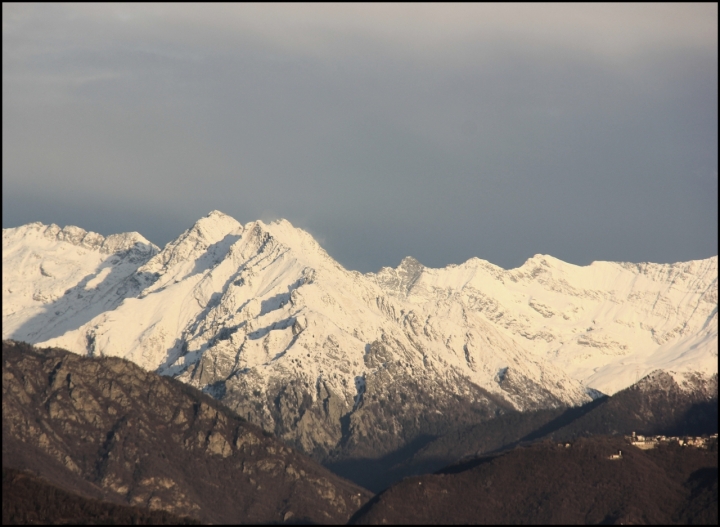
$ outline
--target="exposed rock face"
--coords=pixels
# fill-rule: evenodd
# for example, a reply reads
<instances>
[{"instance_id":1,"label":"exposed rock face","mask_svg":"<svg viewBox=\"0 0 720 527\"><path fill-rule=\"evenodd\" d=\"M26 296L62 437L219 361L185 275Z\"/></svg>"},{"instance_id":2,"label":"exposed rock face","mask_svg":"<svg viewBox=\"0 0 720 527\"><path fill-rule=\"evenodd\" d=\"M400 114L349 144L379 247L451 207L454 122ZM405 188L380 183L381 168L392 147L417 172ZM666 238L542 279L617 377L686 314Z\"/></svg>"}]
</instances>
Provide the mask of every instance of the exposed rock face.
<instances>
[{"instance_id":1,"label":"exposed rock face","mask_svg":"<svg viewBox=\"0 0 720 527\"><path fill-rule=\"evenodd\" d=\"M325 462L346 458L370 458L396 451L421 435L439 435L459 423L474 423L487 420L512 408L511 404L468 381L462 375L454 375L440 381L428 372L420 376L408 374L404 363L395 359L382 343L376 342L369 346L365 358L368 365L380 366L373 374L357 380L357 395L351 400L328 381L320 380L313 385L297 380L284 384L278 381L273 382L266 393L267 403L262 405L246 396L252 389L242 376L225 382L221 401L249 420L263 422L262 410L270 408L269 422L274 424L272 431L280 437Z\"/></svg>"},{"instance_id":2,"label":"exposed rock face","mask_svg":"<svg viewBox=\"0 0 720 527\"><path fill-rule=\"evenodd\" d=\"M340 478L240 418L212 398L174 380L145 371L129 361L117 358L89 359L58 349L39 350L13 341L3 341L3 466L34 470L52 483L87 496L189 516L211 523L260 523L304 520L321 523L342 523L370 497L368 492Z\"/></svg>"}]
</instances>

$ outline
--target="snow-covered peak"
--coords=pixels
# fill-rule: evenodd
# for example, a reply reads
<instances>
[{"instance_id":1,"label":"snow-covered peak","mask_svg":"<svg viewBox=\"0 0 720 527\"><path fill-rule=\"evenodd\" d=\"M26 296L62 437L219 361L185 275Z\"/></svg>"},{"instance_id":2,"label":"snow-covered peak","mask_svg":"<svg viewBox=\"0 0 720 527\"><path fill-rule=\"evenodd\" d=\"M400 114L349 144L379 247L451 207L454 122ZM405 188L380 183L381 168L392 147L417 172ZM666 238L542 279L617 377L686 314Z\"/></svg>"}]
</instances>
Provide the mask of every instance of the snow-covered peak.
<instances>
[{"instance_id":1,"label":"snow-covered peak","mask_svg":"<svg viewBox=\"0 0 720 527\"><path fill-rule=\"evenodd\" d=\"M215 210L199 220L176 239L168 243L163 250L147 263L140 271L148 273L167 274L170 269L172 278L177 279L199 272L219 262L225 255L231 246L241 235L244 229L242 225L235 219L219 211Z\"/></svg>"},{"instance_id":2,"label":"snow-covered peak","mask_svg":"<svg viewBox=\"0 0 720 527\"><path fill-rule=\"evenodd\" d=\"M267 225L258 222L264 231L269 233L270 236L292 251L294 256L303 260L305 264L318 270L327 267L340 271L346 272L320 245L311 234L304 230L291 224L291 222L285 219L279 219L273 221Z\"/></svg>"},{"instance_id":3,"label":"snow-covered peak","mask_svg":"<svg viewBox=\"0 0 720 527\"><path fill-rule=\"evenodd\" d=\"M21 241L26 245L32 244L31 240L38 241L42 239L65 242L76 246L99 251L106 254L112 254L133 249L143 253L154 253L159 251L158 247L153 244L137 232L130 232L115 234L105 237L103 235L74 226L66 226L62 228L55 224L46 225L40 222L36 222L14 228L3 229L3 247L12 245Z\"/></svg>"},{"instance_id":4,"label":"snow-covered peak","mask_svg":"<svg viewBox=\"0 0 720 527\"><path fill-rule=\"evenodd\" d=\"M37 222L15 228L3 229L3 339L11 335L17 339L37 342L58 336L81 325L103 311L116 307L131 290L137 290L127 280L138 268L158 252L158 248L136 232L111 235L107 237L73 226L61 228L55 224L47 225Z\"/></svg>"},{"instance_id":5,"label":"snow-covered peak","mask_svg":"<svg viewBox=\"0 0 720 527\"><path fill-rule=\"evenodd\" d=\"M550 255L542 254L536 254L529 259L520 267L534 267L538 265L542 265L548 267L561 266L568 265L572 265Z\"/></svg>"},{"instance_id":6,"label":"snow-covered peak","mask_svg":"<svg viewBox=\"0 0 720 527\"><path fill-rule=\"evenodd\" d=\"M205 216L199 219L190 230L205 234L208 238L216 238L223 235L229 231L236 229L242 225L232 217L218 210L213 210Z\"/></svg>"},{"instance_id":7,"label":"snow-covered peak","mask_svg":"<svg viewBox=\"0 0 720 527\"><path fill-rule=\"evenodd\" d=\"M717 371L717 347L718 257L668 264L641 263L637 264L598 261L586 266L573 265L548 255L537 254L518 267L507 271L475 257L460 265L434 269L402 264L395 269L383 268L377 275L368 274L384 291L396 298L422 306L429 312L436 313L447 305L458 303L469 311L478 313L524 348L545 357L590 387L611 394L632 384L636 375L662 369L711 374Z\"/></svg>"},{"instance_id":8,"label":"snow-covered peak","mask_svg":"<svg viewBox=\"0 0 720 527\"><path fill-rule=\"evenodd\" d=\"M208 246L221 240L229 234L233 233L242 232L243 228L242 224L230 216L219 211L215 210L196 221L190 228L183 233L174 241L169 244L177 246L189 240L197 240L203 242Z\"/></svg>"}]
</instances>

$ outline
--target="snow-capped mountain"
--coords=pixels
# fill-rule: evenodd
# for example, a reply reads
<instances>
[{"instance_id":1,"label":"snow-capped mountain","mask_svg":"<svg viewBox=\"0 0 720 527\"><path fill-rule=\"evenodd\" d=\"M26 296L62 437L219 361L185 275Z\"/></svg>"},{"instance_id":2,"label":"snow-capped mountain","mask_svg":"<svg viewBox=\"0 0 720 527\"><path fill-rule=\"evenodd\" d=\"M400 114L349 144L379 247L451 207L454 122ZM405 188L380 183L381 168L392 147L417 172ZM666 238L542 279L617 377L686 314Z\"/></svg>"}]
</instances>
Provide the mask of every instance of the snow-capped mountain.
<instances>
[{"instance_id":1,"label":"snow-capped mountain","mask_svg":"<svg viewBox=\"0 0 720 527\"><path fill-rule=\"evenodd\" d=\"M576 266L546 255L536 255L517 269L505 270L477 258L470 259L462 265L436 269L425 268L412 258L406 258L397 269L385 268L373 277L389 294L436 312L441 305L450 303L475 313L482 313L485 319L502 332L513 337L522 347L546 359L589 387L611 395L658 369L678 372L699 372L707 374L717 373L718 297L718 257L673 264L594 262L588 266Z\"/></svg>"},{"instance_id":2,"label":"snow-capped mountain","mask_svg":"<svg viewBox=\"0 0 720 527\"><path fill-rule=\"evenodd\" d=\"M150 370L177 377L209 392L239 413L323 460L340 449L357 453L389 453L423 434L437 433L451 424L472 423L511 409L523 410L585 403L596 390L611 395L653 370L710 375L717 372L717 258L668 265L597 262L581 268L547 256L535 256L519 268L507 271L478 259L442 269L430 269L407 257L397 268L364 275L341 267L305 232L286 221L241 223L215 210L160 251L136 233L104 237L75 227L35 224L3 230L3 337L72 350L78 353L123 356Z\"/></svg>"},{"instance_id":3,"label":"snow-capped mountain","mask_svg":"<svg viewBox=\"0 0 720 527\"><path fill-rule=\"evenodd\" d=\"M135 295L142 287L143 281L137 273L138 268L158 252L158 248L136 232L113 235L107 237L72 226L62 229L56 225L47 226L40 223L33 223L21 227L3 230L3 298L2 313L3 336L14 335L29 342L40 342L76 329L99 314L117 307L126 297Z\"/></svg>"}]
</instances>

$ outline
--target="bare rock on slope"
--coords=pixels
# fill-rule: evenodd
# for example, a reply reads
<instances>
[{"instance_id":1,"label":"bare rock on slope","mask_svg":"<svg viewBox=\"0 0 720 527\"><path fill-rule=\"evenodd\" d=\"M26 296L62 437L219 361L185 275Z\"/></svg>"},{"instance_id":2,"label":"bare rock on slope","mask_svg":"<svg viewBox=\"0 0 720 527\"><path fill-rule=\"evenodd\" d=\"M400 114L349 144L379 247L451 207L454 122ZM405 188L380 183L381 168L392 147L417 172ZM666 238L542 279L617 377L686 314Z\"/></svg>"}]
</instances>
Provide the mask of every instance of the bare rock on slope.
<instances>
[{"instance_id":1,"label":"bare rock on slope","mask_svg":"<svg viewBox=\"0 0 720 527\"><path fill-rule=\"evenodd\" d=\"M180 382L145 371L129 361L117 358L84 358L60 349L36 349L22 343L3 341L3 466L31 470L59 487L90 497L188 516L210 523L260 523L304 520L315 523L344 523L370 496L370 492L340 478L253 425L246 422L212 398Z\"/></svg>"}]
</instances>

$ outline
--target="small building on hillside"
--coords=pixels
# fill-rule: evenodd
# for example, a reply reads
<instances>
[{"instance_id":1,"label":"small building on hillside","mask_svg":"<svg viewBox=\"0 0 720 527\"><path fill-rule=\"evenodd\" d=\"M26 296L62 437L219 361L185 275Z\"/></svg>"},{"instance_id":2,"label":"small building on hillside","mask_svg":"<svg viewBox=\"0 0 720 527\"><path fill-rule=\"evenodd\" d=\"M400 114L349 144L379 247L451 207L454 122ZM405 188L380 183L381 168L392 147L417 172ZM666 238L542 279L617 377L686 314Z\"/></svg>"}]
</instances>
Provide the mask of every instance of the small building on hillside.
<instances>
[{"instance_id":1,"label":"small building on hillside","mask_svg":"<svg viewBox=\"0 0 720 527\"><path fill-rule=\"evenodd\" d=\"M646 437L642 435L637 434L633 431L631 436L626 438L630 443L632 445L643 450L652 449L657 445L657 438L650 437Z\"/></svg>"},{"instance_id":2,"label":"small building on hillside","mask_svg":"<svg viewBox=\"0 0 720 527\"><path fill-rule=\"evenodd\" d=\"M655 447L657 443L652 440L648 440L650 441L635 441L631 442L632 445L638 448L645 450L651 449L655 448Z\"/></svg>"}]
</instances>

